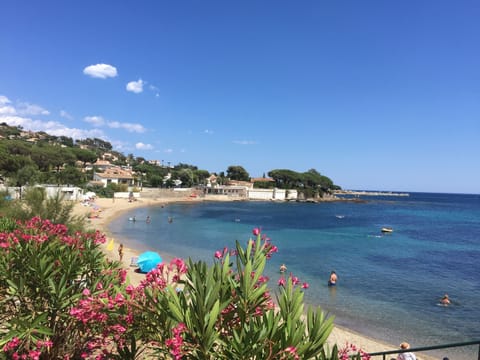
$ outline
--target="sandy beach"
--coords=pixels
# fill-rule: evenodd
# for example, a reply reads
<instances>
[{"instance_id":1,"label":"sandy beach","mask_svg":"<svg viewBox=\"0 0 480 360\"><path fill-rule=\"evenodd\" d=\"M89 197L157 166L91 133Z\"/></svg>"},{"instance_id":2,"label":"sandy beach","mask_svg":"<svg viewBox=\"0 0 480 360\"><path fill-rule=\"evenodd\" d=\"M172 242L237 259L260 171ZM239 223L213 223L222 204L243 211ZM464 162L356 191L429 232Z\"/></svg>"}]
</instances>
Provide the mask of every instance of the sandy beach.
<instances>
[{"instance_id":1,"label":"sandy beach","mask_svg":"<svg viewBox=\"0 0 480 360\"><path fill-rule=\"evenodd\" d=\"M127 199L115 199L97 198L94 202L95 206L99 208L98 217L89 219L89 227L100 231L106 235L108 240L112 239L111 233L109 232L108 225L113 219L133 209L141 207L147 207L153 205L158 205L184 201L194 202L203 200L189 198L181 199L177 198L167 199L138 199L130 203ZM343 347L346 343L355 345L368 353L398 349L399 347L394 345L385 343L362 335L358 333L336 325L328 339L328 343L331 345L336 343L339 347ZM144 274L134 272L135 267L130 266L132 257L138 256L138 252L134 249L128 247L127 241L124 245L123 258L122 262L128 271L128 281L134 285L138 285L144 276ZM108 251L107 247L108 242L102 246L108 257L115 260L119 260L118 251L119 241L114 240L114 248ZM92 207L77 203L74 209L74 213L78 215L88 215L92 213ZM431 360L435 358L422 354L416 354L418 359ZM396 356L391 356L387 359L396 358ZM411 342L412 339L404 339Z\"/></svg>"}]
</instances>

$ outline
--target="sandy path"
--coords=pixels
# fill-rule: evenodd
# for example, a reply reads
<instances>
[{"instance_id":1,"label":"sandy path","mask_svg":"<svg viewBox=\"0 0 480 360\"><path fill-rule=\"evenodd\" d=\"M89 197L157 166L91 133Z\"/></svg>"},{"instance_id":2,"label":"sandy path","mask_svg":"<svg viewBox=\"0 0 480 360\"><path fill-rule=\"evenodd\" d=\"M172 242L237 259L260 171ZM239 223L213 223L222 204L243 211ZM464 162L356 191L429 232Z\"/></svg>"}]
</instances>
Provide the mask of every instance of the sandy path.
<instances>
[{"instance_id":1,"label":"sandy path","mask_svg":"<svg viewBox=\"0 0 480 360\"><path fill-rule=\"evenodd\" d=\"M89 219L89 227L100 231L106 234L107 238L112 239L108 229L108 225L110 221L126 212L139 207L145 207L183 201L202 201L189 198L183 200L178 198L170 199L139 199L131 203L126 199L113 199L97 198L94 202L101 210L98 218ZM336 325L328 340L329 345L337 343L339 347L343 347L346 343L353 344L367 352L375 352L399 349L398 347L362 335L348 329L337 326ZM124 246L123 264L128 271L128 281L134 285L138 285L145 274L135 273L135 267L130 266L132 257L138 256L138 252L134 249ZM110 259L119 260L118 251L119 243L115 242L112 250L107 250L108 241L103 247L106 254ZM78 203L74 209L74 214L87 215L91 213L92 207L88 207ZM417 354L417 359L432 360L435 358L424 355ZM414 339L405 339L413 347L423 345L421 344L415 344ZM386 359L396 358L396 356L390 356ZM381 359L381 357L376 358Z\"/></svg>"}]
</instances>

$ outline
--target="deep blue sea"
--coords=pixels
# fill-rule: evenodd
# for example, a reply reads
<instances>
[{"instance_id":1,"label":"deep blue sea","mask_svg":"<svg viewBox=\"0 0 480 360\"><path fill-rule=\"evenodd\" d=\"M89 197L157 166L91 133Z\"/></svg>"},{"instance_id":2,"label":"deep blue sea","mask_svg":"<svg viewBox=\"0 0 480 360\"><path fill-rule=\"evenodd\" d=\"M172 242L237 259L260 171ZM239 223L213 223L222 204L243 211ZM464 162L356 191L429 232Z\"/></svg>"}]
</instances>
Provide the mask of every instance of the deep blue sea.
<instances>
[{"instance_id":1,"label":"deep blue sea","mask_svg":"<svg viewBox=\"0 0 480 360\"><path fill-rule=\"evenodd\" d=\"M289 271L311 285L304 296L307 303L321 306L324 311L334 315L336 324L393 344L408 341L414 347L466 341L480 339L480 195L410 193L409 197L361 197L365 202L337 202L315 203L279 202L212 202L184 203L137 209L114 220L110 225L111 232L129 246L142 250L156 250L162 254L211 262L215 251L234 246L235 239L245 243L251 236L251 230L258 226L280 250L269 262L266 272L271 279L270 287L275 289L279 274L279 264L285 263ZM451 359L469 359L477 348L459 352L445 351L439 354L449 354ZM332 289L326 285L331 270L335 270L339 277L338 286ZM445 292L449 294L453 304L447 307L439 306L438 301ZM382 234L380 230L386 226L394 228L393 234ZM153 220L148 225L144 220L147 215ZM127 221L134 214L138 222ZM167 218L172 217L174 222L168 223Z\"/></svg>"}]
</instances>

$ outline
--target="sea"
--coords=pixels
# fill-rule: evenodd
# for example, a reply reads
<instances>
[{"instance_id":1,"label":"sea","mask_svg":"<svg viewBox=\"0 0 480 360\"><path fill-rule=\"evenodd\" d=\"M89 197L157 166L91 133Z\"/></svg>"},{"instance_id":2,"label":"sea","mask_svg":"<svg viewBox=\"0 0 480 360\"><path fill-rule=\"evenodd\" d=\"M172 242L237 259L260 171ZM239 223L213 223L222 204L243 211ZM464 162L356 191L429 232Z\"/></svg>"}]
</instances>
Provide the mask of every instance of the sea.
<instances>
[{"instance_id":1,"label":"sea","mask_svg":"<svg viewBox=\"0 0 480 360\"><path fill-rule=\"evenodd\" d=\"M114 237L141 251L150 250L158 251L164 258L177 257L213 262L214 252L225 247L234 248L236 239L244 245L252 236L252 229L259 227L279 249L269 261L265 272L270 278L270 288L276 290L280 264L285 263L289 272L311 286L305 291L305 304L321 307L324 312L335 317L335 324L391 344L407 341L414 347L419 347L480 340L480 195L457 194L419 193L412 192L405 196L363 196L343 201L311 203L293 202L263 202L249 201L180 203L134 209L111 222L109 228ZM456 349L439 350L426 353L441 359L445 356L459 360L477 359L478 345ZM327 287L328 276L333 269L338 275L337 287ZM440 306L439 299L447 293L452 301L451 306ZM393 233L381 233L382 227L392 227ZM149 224L145 220L148 215L152 219ZM134 215L137 221L128 221Z\"/></svg>"}]
</instances>

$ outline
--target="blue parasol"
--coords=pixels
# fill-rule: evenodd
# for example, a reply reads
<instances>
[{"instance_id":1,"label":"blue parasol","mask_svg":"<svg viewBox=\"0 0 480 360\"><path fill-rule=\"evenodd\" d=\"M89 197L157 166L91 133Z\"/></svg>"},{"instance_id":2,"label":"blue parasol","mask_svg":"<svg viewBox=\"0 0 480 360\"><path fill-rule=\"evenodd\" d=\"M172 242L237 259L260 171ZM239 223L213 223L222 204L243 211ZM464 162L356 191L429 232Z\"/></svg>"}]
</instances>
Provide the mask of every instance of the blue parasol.
<instances>
[{"instance_id":1,"label":"blue parasol","mask_svg":"<svg viewBox=\"0 0 480 360\"><path fill-rule=\"evenodd\" d=\"M139 267L141 272L147 273L148 272L155 268L160 263L162 263L162 259L160 255L157 253L152 251L148 251L139 255L137 262L137 264Z\"/></svg>"}]
</instances>

